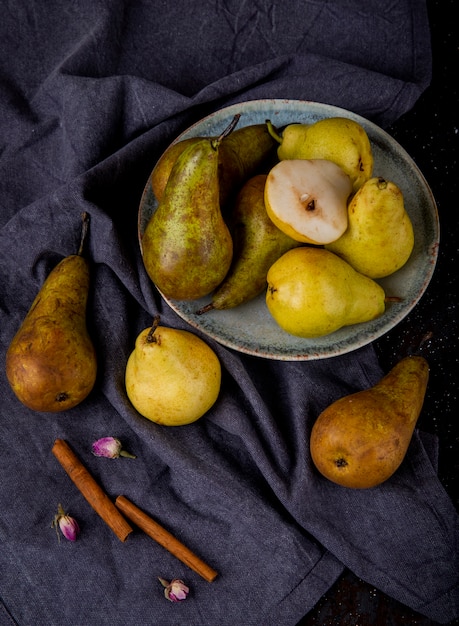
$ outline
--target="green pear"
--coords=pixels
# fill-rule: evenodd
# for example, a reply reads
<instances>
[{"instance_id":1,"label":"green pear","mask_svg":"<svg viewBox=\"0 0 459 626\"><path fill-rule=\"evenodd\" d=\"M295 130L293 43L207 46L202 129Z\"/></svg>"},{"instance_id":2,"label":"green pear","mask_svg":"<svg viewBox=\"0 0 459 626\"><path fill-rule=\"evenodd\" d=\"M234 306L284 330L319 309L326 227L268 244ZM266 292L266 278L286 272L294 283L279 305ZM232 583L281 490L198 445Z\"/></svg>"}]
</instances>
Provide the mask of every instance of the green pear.
<instances>
[{"instance_id":1,"label":"green pear","mask_svg":"<svg viewBox=\"0 0 459 626\"><path fill-rule=\"evenodd\" d=\"M188 424L199 419L212 407L218 397L221 384L221 366L218 357L208 344L196 335L188 331L161 326L157 315L152 326L142 331L137 337L134 349L127 362L125 374L126 392L132 404L141 415L156 423L167 426L176 426Z\"/></svg>"},{"instance_id":2,"label":"green pear","mask_svg":"<svg viewBox=\"0 0 459 626\"><path fill-rule=\"evenodd\" d=\"M422 408L428 381L429 369L427 361L422 356L408 356L400 361L373 387L342 397L330 405L320 414L311 431L310 448L312 459L318 470L329 480L345 487L362 489L374 487L386 481L400 466L406 454L416 424Z\"/></svg>"},{"instance_id":3,"label":"green pear","mask_svg":"<svg viewBox=\"0 0 459 626\"><path fill-rule=\"evenodd\" d=\"M276 155L276 142L268 131L266 124L253 124L238 129L224 138L221 145L219 169L219 175L223 198L222 202L226 202L235 197L245 182L251 177L270 166Z\"/></svg>"},{"instance_id":4,"label":"green pear","mask_svg":"<svg viewBox=\"0 0 459 626\"><path fill-rule=\"evenodd\" d=\"M247 179L254 175L275 155L276 142L269 133L265 124L256 124L237 129L224 138L219 148L218 157L218 163L221 207L225 206L235 196ZM173 166L179 155L189 146L200 141L204 137L190 137L174 143L163 153L153 169L151 176L151 184L156 199L160 202Z\"/></svg>"},{"instance_id":5,"label":"green pear","mask_svg":"<svg viewBox=\"0 0 459 626\"><path fill-rule=\"evenodd\" d=\"M161 199L173 166L177 159L187 147L203 139L203 137L191 137L171 144L160 157L153 169L150 177L150 181L153 193L158 203Z\"/></svg>"},{"instance_id":6,"label":"green pear","mask_svg":"<svg viewBox=\"0 0 459 626\"><path fill-rule=\"evenodd\" d=\"M364 182L372 176L374 162L372 150L369 138L362 125L351 119L340 117L332 117L319 120L310 124L290 124L285 128L280 136L268 120L268 129L274 138L281 142L277 152L280 160L291 159L324 159L332 161L341 167L351 179L354 192L362 186Z\"/></svg>"},{"instance_id":7,"label":"green pear","mask_svg":"<svg viewBox=\"0 0 459 626\"><path fill-rule=\"evenodd\" d=\"M83 246L89 219L86 212L83 216L83 230L79 252L65 258L51 271L35 298L30 309L9 346L6 356L6 374L10 385L19 400L30 409L42 412L60 412L74 407L86 398L95 384L97 370L96 353L86 327L86 309L89 285L89 268L87 260L82 256Z\"/></svg>"},{"instance_id":8,"label":"green pear","mask_svg":"<svg viewBox=\"0 0 459 626\"><path fill-rule=\"evenodd\" d=\"M220 284L227 273L232 260L233 248L231 235L222 215L220 207L218 169L218 153L223 135L217 139L204 138L185 149L174 164L161 200L147 224L142 240L143 261L148 275L166 298L191 300L200 298L210 293Z\"/></svg>"},{"instance_id":9,"label":"green pear","mask_svg":"<svg viewBox=\"0 0 459 626\"><path fill-rule=\"evenodd\" d=\"M211 302L196 313L201 314L213 309L226 309L233 308L256 297L266 289L268 268L286 251L300 244L277 228L267 215L264 200L264 190L267 174L258 174L247 181L238 194L229 225L233 239L234 247L232 264L228 273L223 282L214 293Z\"/></svg>"},{"instance_id":10,"label":"green pear","mask_svg":"<svg viewBox=\"0 0 459 626\"><path fill-rule=\"evenodd\" d=\"M267 273L268 287L266 295L266 303L269 311L280 327L290 334L306 338L318 337L332 333L342 327L371 320L380 316L385 311L385 294L383 289L373 280L357 272L344 260L324 248L304 246L288 251L273 264Z\"/></svg>"},{"instance_id":11,"label":"green pear","mask_svg":"<svg viewBox=\"0 0 459 626\"><path fill-rule=\"evenodd\" d=\"M403 194L397 185L378 176L367 181L357 192L350 202L348 208L348 228L339 239L324 247L337 254L348 262L359 272L373 278L380 278L390 275L405 265L414 247L414 233L411 220L405 209Z\"/></svg>"}]
</instances>

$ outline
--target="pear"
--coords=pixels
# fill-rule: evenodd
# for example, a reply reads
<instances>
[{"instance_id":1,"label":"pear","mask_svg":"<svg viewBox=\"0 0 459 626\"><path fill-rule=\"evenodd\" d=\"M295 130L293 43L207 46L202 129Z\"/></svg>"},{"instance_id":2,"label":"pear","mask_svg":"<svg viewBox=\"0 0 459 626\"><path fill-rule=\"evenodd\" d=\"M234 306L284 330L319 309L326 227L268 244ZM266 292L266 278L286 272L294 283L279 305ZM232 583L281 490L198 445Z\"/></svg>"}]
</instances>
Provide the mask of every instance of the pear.
<instances>
[{"instance_id":1,"label":"pear","mask_svg":"<svg viewBox=\"0 0 459 626\"><path fill-rule=\"evenodd\" d=\"M311 124L290 124L285 128L280 136L268 120L267 124L272 136L277 139L280 144L277 151L279 159L322 159L331 160L342 168L350 177L354 192L362 186L364 182L372 176L374 161L370 140L363 126L354 120L342 117L331 117L319 120Z\"/></svg>"},{"instance_id":2,"label":"pear","mask_svg":"<svg viewBox=\"0 0 459 626\"><path fill-rule=\"evenodd\" d=\"M231 235L222 215L220 207L218 171L218 151L224 134L219 139L204 138L185 149L174 164L161 200L146 226L142 241L143 260L147 273L165 297L181 300L195 300L208 294L220 284L228 271L232 260L233 248ZM232 132L230 126L224 132Z\"/></svg>"},{"instance_id":3,"label":"pear","mask_svg":"<svg viewBox=\"0 0 459 626\"><path fill-rule=\"evenodd\" d=\"M231 217L230 226L234 247L232 264L228 273L223 282L212 295L212 302L201 308L196 314L202 314L213 309L226 309L233 308L251 300L263 292L267 284L267 273L271 265L284 253L300 244L278 229L270 219L267 214L264 202L264 190L267 174L259 174L249 179L239 192Z\"/></svg>"},{"instance_id":4,"label":"pear","mask_svg":"<svg viewBox=\"0 0 459 626\"><path fill-rule=\"evenodd\" d=\"M386 481L400 466L406 454L416 423L421 411L428 382L429 368L427 361L422 356L407 356L400 361L375 386L341 398L326 408L319 416L312 429L310 441L310 448L312 459L319 472L331 481L348 488L364 489L374 487Z\"/></svg>"},{"instance_id":5,"label":"pear","mask_svg":"<svg viewBox=\"0 0 459 626\"><path fill-rule=\"evenodd\" d=\"M80 247L77 254L66 257L51 271L34 300L29 311L9 346L6 356L6 374L10 385L19 400L30 409L41 412L58 412L67 410L82 402L92 390L96 379L97 367L95 350L86 328L86 309L90 277L88 262L82 255L89 217L85 212L83 216L83 227Z\"/></svg>"},{"instance_id":6,"label":"pear","mask_svg":"<svg viewBox=\"0 0 459 626\"><path fill-rule=\"evenodd\" d=\"M177 426L191 423L202 417L213 405L218 397L221 384L221 364L215 352L198 336L188 331L161 326L159 316L155 316L153 326L142 331L137 337L134 349L126 363L125 380L127 395L132 404L141 415L156 423L167 426Z\"/></svg>"},{"instance_id":7,"label":"pear","mask_svg":"<svg viewBox=\"0 0 459 626\"><path fill-rule=\"evenodd\" d=\"M268 131L266 124L254 124L237 129L225 137L221 145L219 167L219 175L222 197L222 203L226 203L235 198L240 189L247 180L271 165L276 155L276 142Z\"/></svg>"},{"instance_id":8,"label":"pear","mask_svg":"<svg viewBox=\"0 0 459 626\"><path fill-rule=\"evenodd\" d=\"M323 248L303 246L287 252L271 266L267 274L268 286L266 297L266 303L269 311L280 327L290 334L305 338L317 337L329 334L342 327L371 320L380 316L385 311L385 294L383 289L373 280L357 272L346 262L336 255Z\"/></svg>"},{"instance_id":9,"label":"pear","mask_svg":"<svg viewBox=\"0 0 459 626\"><path fill-rule=\"evenodd\" d=\"M160 157L153 169L150 177L150 181L153 193L158 203L161 199L173 166L177 159L187 147L203 139L203 137L191 137L171 144Z\"/></svg>"},{"instance_id":10,"label":"pear","mask_svg":"<svg viewBox=\"0 0 459 626\"><path fill-rule=\"evenodd\" d=\"M414 246L414 233L411 220L405 209L403 194L397 185L380 177L374 177L367 181L357 192L350 202L348 208L348 228L340 238L325 247L342 257L358 271L372 278L380 278L390 275L402 267L408 261Z\"/></svg>"},{"instance_id":11,"label":"pear","mask_svg":"<svg viewBox=\"0 0 459 626\"><path fill-rule=\"evenodd\" d=\"M265 124L255 124L236 129L225 137L220 146L218 156L219 166L220 203L223 208L237 193L243 184L263 167L275 154L276 142L270 134ZM179 155L189 146L199 141L204 137L190 137L173 143L163 154L153 169L151 176L151 184L156 199L160 202L173 166Z\"/></svg>"},{"instance_id":12,"label":"pear","mask_svg":"<svg viewBox=\"0 0 459 626\"><path fill-rule=\"evenodd\" d=\"M300 159L294 159L279 162L269 171L265 187L265 200L266 210L270 218L277 227L295 240L306 243L323 244L331 242L339 238L346 230L348 223L347 203L352 187L349 177L340 167L331 161L319 159L304 160Z\"/></svg>"}]
</instances>

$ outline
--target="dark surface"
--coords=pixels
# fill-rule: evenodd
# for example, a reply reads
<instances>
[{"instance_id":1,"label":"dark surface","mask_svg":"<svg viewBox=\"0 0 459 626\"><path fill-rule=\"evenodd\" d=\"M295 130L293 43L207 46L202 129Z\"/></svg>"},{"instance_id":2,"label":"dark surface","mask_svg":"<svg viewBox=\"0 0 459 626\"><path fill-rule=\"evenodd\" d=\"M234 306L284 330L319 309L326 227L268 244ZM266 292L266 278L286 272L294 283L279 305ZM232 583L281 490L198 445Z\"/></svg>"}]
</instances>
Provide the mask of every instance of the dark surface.
<instances>
[{"instance_id":1,"label":"dark surface","mask_svg":"<svg viewBox=\"0 0 459 626\"><path fill-rule=\"evenodd\" d=\"M456 14L453 0L445 1L427 0L431 27L433 63L433 78L430 86L421 96L414 108L386 130L407 150L423 173L435 197L440 221L440 245L437 265L432 281L415 309L396 327L375 343L382 366L386 371L406 354L419 353L428 359L431 369L428 389L418 425L423 430L439 437L439 477L455 505L459 510L459 404L458 395L459 327L458 322L459 288L458 279L459 273L458 260L459 222L456 208L458 195L459 113L459 93L457 75L459 64L459 41L454 27ZM339 581L309 614L300 622L301 626L317 624L332 625L381 624L387 625L408 624L426 626L437 624L387 597L349 572L345 572Z\"/></svg>"},{"instance_id":2,"label":"dark surface","mask_svg":"<svg viewBox=\"0 0 459 626\"><path fill-rule=\"evenodd\" d=\"M0 27L0 140L0 327L2 356L46 276L61 258L75 250L82 210L92 215L88 250L93 277L87 318L99 355L99 378L87 400L64 415L37 414L20 405L0 370L0 623L15 626L189 625L196 626L291 626L309 612L306 624L428 624L393 599L444 623L459 614L459 518L436 473L432 432L440 444L440 477L454 501L457 441L454 368L455 342L454 254L457 228L453 183L456 168L445 147L455 135L447 119L454 86L441 78L434 44L435 70L433 86L407 115L430 80L430 52L423 0L320 2L259 0L255 3L195 1L192 12L188 3L141 0L48 0L45 9L23 0L3 12ZM181 429L165 429L142 418L128 402L124 382L125 365L138 333L160 312L164 324L185 327L147 279L140 255L136 227L139 198L152 166L168 143L192 123L213 110L243 100L275 97L332 103L362 115L389 129L420 165L438 200L443 235L438 268L429 290L412 314L382 341L333 359L283 363L243 356L211 342L225 366L221 397L206 418ZM390 365L421 346L432 367L431 383L423 414L405 461L394 476L374 491L341 489L315 472L307 444L312 423L323 407L344 394L374 384ZM198 553L221 573L211 586L139 532L122 545L80 495L50 452L56 437L67 440L112 498L123 492ZM79 521L82 531L76 544L57 540L51 522L59 502ZM136 460L97 459L89 450L93 439L117 435ZM174 606L165 600L156 576L184 578L192 590L188 601ZM441 43L454 22L453 3L431 19Z\"/></svg>"}]
</instances>

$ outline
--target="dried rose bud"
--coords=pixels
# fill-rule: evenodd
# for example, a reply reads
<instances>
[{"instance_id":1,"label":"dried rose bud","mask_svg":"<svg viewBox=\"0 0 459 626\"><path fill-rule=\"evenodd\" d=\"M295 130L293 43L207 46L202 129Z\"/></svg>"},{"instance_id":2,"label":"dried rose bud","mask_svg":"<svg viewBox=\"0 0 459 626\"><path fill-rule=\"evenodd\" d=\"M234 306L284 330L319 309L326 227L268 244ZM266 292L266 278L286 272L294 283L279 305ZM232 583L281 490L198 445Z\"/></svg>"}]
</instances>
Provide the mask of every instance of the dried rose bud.
<instances>
[{"instance_id":1,"label":"dried rose bud","mask_svg":"<svg viewBox=\"0 0 459 626\"><path fill-rule=\"evenodd\" d=\"M80 531L79 525L75 519L66 514L61 504L58 504L58 512L55 516L52 525L56 528L56 532L60 540L60 537L57 529L59 528L66 539L70 541L76 541L78 535Z\"/></svg>"},{"instance_id":2,"label":"dried rose bud","mask_svg":"<svg viewBox=\"0 0 459 626\"><path fill-rule=\"evenodd\" d=\"M122 449L122 444L118 438L110 437L105 437L95 441L92 445L92 451L94 455L101 457L111 458L111 459L120 457L121 456L131 458L136 458L135 456Z\"/></svg>"},{"instance_id":3,"label":"dried rose bud","mask_svg":"<svg viewBox=\"0 0 459 626\"><path fill-rule=\"evenodd\" d=\"M166 580L160 577L159 580L165 589L164 590L164 594L166 598L172 602L178 602L182 601L186 599L189 592L189 587L187 587L183 581L179 579L173 579L170 583Z\"/></svg>"}]
</instances>

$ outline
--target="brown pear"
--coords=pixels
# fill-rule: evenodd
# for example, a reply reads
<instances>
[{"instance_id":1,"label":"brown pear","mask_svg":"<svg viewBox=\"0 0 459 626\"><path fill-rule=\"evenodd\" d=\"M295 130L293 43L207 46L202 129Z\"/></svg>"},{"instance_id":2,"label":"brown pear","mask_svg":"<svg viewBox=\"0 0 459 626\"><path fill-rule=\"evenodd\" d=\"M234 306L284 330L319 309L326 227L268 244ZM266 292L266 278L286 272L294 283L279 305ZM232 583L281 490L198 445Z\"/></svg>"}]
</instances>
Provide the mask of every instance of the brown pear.
<instances>
[{"instance_id":1,"label":"brown pear","mask_svg":"<svg viewBox=\"0 0 459 626\"><path fill-rule=\"evenodd\" d=\"M6 355L6 374L11 387L19 400L30 409L41 412L58 412L70 409L84 400L92 389L95 382L97 367L95 350L86 328L86 308L89 285L89 268L87 260L81 255L88 224L88 217L86 212L83 216L83 230L80 248L77 254L66 257L51 271L34 300L22 324L11 342Z\"/></svg>"},{"instance_id":2,"label":"brown pear","mask_svg":"<svg viewBox=\"0 0 459 626\"><path fill-rule=\"evenodd\" d=\"M374 487L387 480L400 466L406 454L418 418L422 408L428 380L429 368L427 361L422 356L410 356L404 358L395 365L390 372L371 388L345 396L328 406L319 416L312 429L310 441L310 449L313 462L320 473L331 481L345 487L358 489Z\"/></svg>"}]
</instances>

